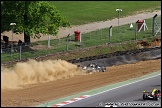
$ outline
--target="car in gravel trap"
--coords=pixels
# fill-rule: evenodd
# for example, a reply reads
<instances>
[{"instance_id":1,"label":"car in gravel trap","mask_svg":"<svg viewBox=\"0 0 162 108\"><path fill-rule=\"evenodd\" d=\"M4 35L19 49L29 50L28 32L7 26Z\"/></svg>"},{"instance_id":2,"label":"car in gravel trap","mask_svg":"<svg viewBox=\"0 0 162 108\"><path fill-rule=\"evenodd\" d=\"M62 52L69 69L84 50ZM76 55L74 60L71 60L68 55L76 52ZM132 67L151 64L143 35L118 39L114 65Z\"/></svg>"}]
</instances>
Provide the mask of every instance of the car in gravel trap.
<instances>
[{"instance_id":1,"label":"car in gravel trap","mask_svg":"<svg viewBox=\"0 0 162 108\"><path fill-rule=\"evenodd\" d=\"M82 70L84 70L88 72L106 72L106 67L104 66L102 66L98 64L94 63L91 63L86 66L82 66Z\"/></svg>"},{"instance_id":2,"label":"car in gravel trap","mask_svg":"<svg viewBox=\"0 0 162 108\"><path fill-rule=\"evenodd\" d=\"M143 99L145 100L150 99L155 100L159 100L159 99L161 96L161 91L156 89L153 89L152 92L149 92L143 91Z\"/></svg>"}]
</instances>

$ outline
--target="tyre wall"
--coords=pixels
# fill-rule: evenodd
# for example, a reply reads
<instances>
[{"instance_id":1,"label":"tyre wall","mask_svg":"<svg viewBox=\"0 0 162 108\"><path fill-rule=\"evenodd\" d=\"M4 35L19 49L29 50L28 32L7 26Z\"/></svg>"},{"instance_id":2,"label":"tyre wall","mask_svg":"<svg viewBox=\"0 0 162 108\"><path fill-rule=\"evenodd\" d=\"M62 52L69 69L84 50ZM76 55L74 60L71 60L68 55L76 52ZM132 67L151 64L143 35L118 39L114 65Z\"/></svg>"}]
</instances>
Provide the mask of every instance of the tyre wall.
<instances>
[{"instance_id":1,"label":"tyre wall","mask_svg":"<svg viewBox=\"0 0 162 108\"><path fill-rule=\"evenodd\" d=\"M141 49L137 50L133 50L117 52L111 54L95 56L83 58L70 60L69 62L79 65L84 66L88 65L88 64L93 62L107 67L107 66L118 65L124 64L133 63L146 60L149 60L161 58L161 47L156 47L158 48Z\"/></svg>"}]
</instances>

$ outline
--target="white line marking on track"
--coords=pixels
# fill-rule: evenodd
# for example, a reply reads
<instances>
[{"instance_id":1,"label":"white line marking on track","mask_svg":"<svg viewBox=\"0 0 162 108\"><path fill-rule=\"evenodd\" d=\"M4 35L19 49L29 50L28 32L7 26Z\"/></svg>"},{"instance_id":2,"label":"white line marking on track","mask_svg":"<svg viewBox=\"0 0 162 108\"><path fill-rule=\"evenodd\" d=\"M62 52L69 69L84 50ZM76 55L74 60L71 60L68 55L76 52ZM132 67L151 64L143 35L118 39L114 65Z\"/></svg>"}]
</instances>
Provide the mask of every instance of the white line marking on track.
<instances>
[{"instance_id":1,"label":"white line marking on track","mask_svg":"<svg viewBox=\"0 0 162 108\"><path fill-rule=\"evenodd\" d=\"M114 88L101 92L98 93L93 95L87 95L81 96L78 98L74 98L69 101L61 102L63 103L65 104L56 104L52 106L55 107L53 106L58 107L59 107L70 104L71 103L73 103L83 99L97 95L102 93L116 89L122 87L135 83L145 80L155 77L160 75L162 74L159 74L149 77L139 80L135 81L131 83L130 83L120 86Z\"/></svg>"},{"instance_id":2,"label":"white line marking on track","mask_svg":"<svg viewBox=\"0 0 162 108\"><path fill-rule=\"evenodd\" d=\"M155 77L160 75L162 74L159 74L149 77L139 80L138 80L134 82L130 83L120 86L113 88L102 92L96 93L98 94L91 95L91 97L102 93L116 89L122 87L135 83L145 80Z\"/></svg>"}]
</instances>

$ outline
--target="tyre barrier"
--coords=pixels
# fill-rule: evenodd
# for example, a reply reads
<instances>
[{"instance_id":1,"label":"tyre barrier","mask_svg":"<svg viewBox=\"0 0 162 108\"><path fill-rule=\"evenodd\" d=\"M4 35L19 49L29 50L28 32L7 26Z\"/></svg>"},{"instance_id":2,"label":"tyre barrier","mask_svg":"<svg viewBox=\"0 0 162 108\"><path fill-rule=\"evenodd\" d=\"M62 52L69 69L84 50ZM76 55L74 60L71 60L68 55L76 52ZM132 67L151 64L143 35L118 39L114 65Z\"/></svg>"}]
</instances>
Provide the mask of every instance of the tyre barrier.
<instances>
[{"instance_id":1,"label":"tyre barrier","mask_svg":"<svg viewBox=\"0 0 162 108\"><path fill-rule=\"evenodd\" d=\"M149 57L152 59L161 58L161 53L161 47L155 47L153 48L147 48L132 50L123 51L119 51L112 53L106 54L95 56L91 56L82 58L76 59L67 60L68 62L73 63L75 64L84 62L89 61L95 61L99 59L112 58L124 55L124 56L128 55L128 57L126 57L124 58L129 59L132 57L129 57L129 55L135 56L143 52L145 52L150 51L152 55L152 56ZM21 60L16 60L8 62L1 63L1 66L5 66L9 67L18 62L24 62L28 60L28 58L25 58ZM40 61L38 60L42 60L40 59L45 57L43 56L38 57L34 58L34 59ZM157 56L156 52L154 51L159 50L160 50L160 52L157 53L160 53L160 55ZM145 60L150 58L143 58L144 59L139 59L141 60ZM50 56L54 55L55 54L51 54ZM147 57L146 54L144 55ZM153 57L154 56L156 57Z\"/></svg>"},{"instance_id":2,"label":"tyre barrier","mask_svg":"<svg viewBox=\"0 0 162 108\"><path fill-rule=\"evenodd\" d=\"M95 60L96 58L96 56L92 56L91 59L91 60Z\"/></svg>"},{"instance_id":3,"label":"tyre barrier","mask_svg":"<svg viewBox=\"0 0 162 108\"><path fill-rule=\"evenodd\" d=\"M92 62L106 66L109 66L123 64L132 63L140 61L149 60L154 59L161 58L161 47L157 47L155 48L148 48L144 49L132 50L122 51L118 51L114 53L106 54L95 56L94 55L92 60L92 58L93 57L88 57L86 58L91 58L91 59L87 59L83 62L75 62L75 64L80 65L87 65ZM94 60L94 58L95 58L97 59Z\"/></svg>"},{"instance_id":4,"label":"tyre barrier","mask_svg":"<svg viewBox=\"0 0 162 108\"><path fill-rule=\"evenodd\" d=\"M102 59L103 57L103 55L99 55L98 57L97 55L97 59Z\"/></svg>"},{"instance_id":5,"label":"tyre barrier","mask_svg":"<svg viewBox=\"0 0 162 108\"><path fill-rule=\"evenodd\" d=\"M84 58L81 58L80 57L79 62L83 62L87 59Z\"/></svg>"},{"instance_id":6,"label":"tyre barrier","mask_svg":"<svg viewBox=\"0 0 162 108\"><path fill-rule=\"evenodd\" d=\"M91 60L91 58L89 57L85 57L85 62L87 60Z\"/></svg>"},{"instance_id":7,"label":"tyre barrier","mask_svg":"<svg viewBox=\"0 0 162 108\"><path fill-rule=\"evenodd\" d=\"M98 59L101 58L101 57L102 56L98 55L94 58Z\"/></svg>"}]
</instances>

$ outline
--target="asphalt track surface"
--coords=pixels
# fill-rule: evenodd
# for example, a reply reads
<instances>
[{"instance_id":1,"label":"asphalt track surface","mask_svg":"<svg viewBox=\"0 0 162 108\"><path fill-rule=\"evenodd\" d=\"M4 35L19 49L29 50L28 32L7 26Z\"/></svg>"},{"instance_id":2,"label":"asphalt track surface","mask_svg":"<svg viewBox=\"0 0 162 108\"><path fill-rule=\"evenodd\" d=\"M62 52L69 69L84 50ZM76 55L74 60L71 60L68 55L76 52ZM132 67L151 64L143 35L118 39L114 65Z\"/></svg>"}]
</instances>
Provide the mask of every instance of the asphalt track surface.
<instances>
[{"instance_id":1,"label":"asphalt track surface","mask_svg":"<svg viewBox=\"0 0 162 108\"><path fill-rule=\"evenodd\" d=\"M119 107L131 107L133 104L135 108L138 105L132 103L143 103L138 106L139 107L161 107L161 97L158 101L152 100L143 100L142 97L143 93L142 93L144 90L149 92L150 91L154 88L160 89L161 91L161 75L159 75L148 79L133 83L128 85L122 86L118 88L105 91L89 97L76 102L72 103L62 106L63 107L103 107L107 104L105 103L117 103L117 106L122 105ZM145 106L141 106L144 103L146 103ZM128 106L129 104L130 106Z\"/></svg>"}]
</instances>

